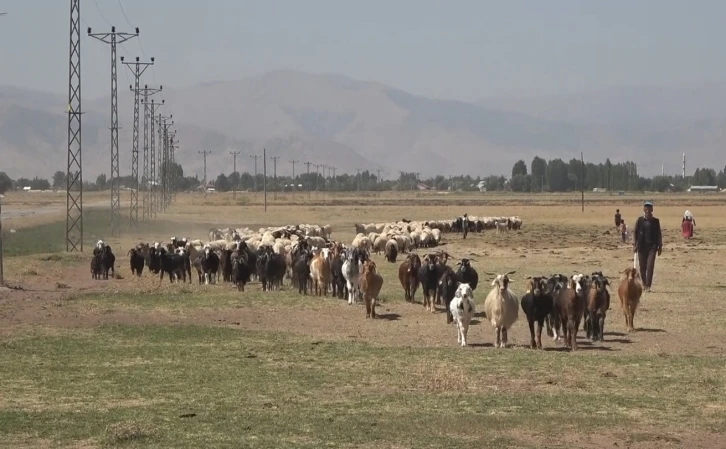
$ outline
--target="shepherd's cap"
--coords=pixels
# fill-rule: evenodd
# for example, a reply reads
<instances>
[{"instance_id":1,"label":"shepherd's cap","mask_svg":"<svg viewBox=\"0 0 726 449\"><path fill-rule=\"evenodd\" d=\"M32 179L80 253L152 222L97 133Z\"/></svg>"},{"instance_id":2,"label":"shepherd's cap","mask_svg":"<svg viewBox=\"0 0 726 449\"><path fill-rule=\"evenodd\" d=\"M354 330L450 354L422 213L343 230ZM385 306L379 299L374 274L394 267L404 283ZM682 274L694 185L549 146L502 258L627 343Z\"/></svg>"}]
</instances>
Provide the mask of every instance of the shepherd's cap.
<instances>
[{"instance_id":1,"label":"shepherd's cap","mask_svg":"<svg viewBox=\"0 0 726 449\"><path fill-rule=\"evenodd\" d=\"M646 201L644 204L644 206L648 206L653 207L653 205L651 201Z\"/></svg>"}]
</instances>

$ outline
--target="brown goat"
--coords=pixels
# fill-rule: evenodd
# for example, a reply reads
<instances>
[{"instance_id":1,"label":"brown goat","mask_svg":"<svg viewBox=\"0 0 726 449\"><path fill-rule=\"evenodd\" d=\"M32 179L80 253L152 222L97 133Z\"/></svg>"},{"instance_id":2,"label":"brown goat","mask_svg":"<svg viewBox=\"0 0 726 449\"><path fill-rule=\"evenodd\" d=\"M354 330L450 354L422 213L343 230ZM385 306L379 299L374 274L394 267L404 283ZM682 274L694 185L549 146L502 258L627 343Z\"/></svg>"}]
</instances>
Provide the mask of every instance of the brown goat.
<instances>
[{"instance_id":1,"label":"brown goat","mask_svg":"<svg viewBox=\"0 0 726 449\"><path fill-rule=\"evenodd\" d=\"M331 259L330 249L324 248L315 255L310 265L312 280L313 278L314 291L316 295L321 296L319 295L327 296L328 288L330 282L331 276L330 257Z\"/></svg>"},{"instance_id":2,"label":"brown goat","mask_svg":"<svg viewBox=\"0 0 726 449\"><path fill-rule=\"evenodd\" d=\"M383 282L383 278L376 270L376 266L375 262L371 260L367 260L363 265L362 272L359 279L359 284L366 307L366 318L376 318L375 308Z\"/></svg>"},{"instance_id":3,"label":"brown goat","mask_svg":"<svg viewBox=\"0 0 726 449\"><path fill-rule=\"evenodd\" d=\"M567 288L560 290L554 306L558 308L562 324L562 329L565 339L565 344L574 351L577 350L577 335L585 310L589 287L589 277L582 274L575 274L569 279Z\"/></svg>"},{"instance_id":4,"label":"brown goat","mask_svg":"<svg viewBox=\"0 0 726 449\"><path fill-rule=\"evenodd\" d=\"M405 299L408 303L414 301L414 297L419 285L418 275L418 271L421 266L421 258L416 254L409 254L399 267L399 279L405 293Z\"/></svg>"},{"instance_id":5,"label":"brown goat","mask_svg":"<svg viewBox=\"0 0 726 449\"><path fill-rule=\"evenodd\" d=\"M601 273L593 273L592 281L587 300L587 305L585 313L584 327L588 338L590 338L594 341L604 341L604 325L607 311L610 306L610 295L607 288L610 284L607 278Z\"/></svg>"},{"instance_id":6,"label":"brown goat","mask_svg":"<svg viewBox=\"0 0 726 449\"><path fill-rule=\"evenodd\" d=\"M637 269L633 268L628 268L622 272L621 281L618 290L618 294L626 322L626 326L629 332L634 332L633 319L643 291L643 287L641 279Z\"/></svg>"}]
</instances>

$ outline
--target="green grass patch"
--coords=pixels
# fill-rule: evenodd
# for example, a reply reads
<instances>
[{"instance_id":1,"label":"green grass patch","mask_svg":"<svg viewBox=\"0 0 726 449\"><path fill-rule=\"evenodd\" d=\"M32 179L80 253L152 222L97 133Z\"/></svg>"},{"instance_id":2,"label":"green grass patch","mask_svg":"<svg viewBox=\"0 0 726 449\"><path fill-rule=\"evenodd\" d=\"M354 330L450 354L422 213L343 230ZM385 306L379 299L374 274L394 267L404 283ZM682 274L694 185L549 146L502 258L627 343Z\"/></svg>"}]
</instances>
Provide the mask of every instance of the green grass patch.
<instances>
[{"instance_id":1,"label":"green grass patch","mask_svg":"<svg viewBox=\"0 0 726 449\"><path fill-rule=\"evenodd\" d=\"M0 343L3 362L0 366L0 433L11 441L32 438L61 445L90 440L98 444L179 448L214 447L431 447L470 448L473 444L500 447L537 445L518 440L518 436L536 434L555 441L560 432L668 432L723 429L724 408L708 408L723 396L725 360L719 357L590 355L520 350L500 350L380 348L360 343L334 343L277 334L241 331L218 327L175 326L151 327L106 326L92 330L48 333L37 329Z\"/></svg>"}]
</instances>

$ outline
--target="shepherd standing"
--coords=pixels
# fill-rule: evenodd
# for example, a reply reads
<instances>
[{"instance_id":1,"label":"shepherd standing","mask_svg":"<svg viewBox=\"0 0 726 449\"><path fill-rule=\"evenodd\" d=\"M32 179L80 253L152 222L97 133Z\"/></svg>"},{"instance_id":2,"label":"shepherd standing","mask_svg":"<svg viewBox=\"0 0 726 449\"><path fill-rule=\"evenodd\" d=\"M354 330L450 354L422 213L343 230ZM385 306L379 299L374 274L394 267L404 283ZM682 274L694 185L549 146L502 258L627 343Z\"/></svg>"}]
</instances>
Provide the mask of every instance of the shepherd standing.
<instances>
[{"instance_id":1,"label":"shepherd standing","mask_svg":"<svg viewBox=\"0 0 726 449\"><path fill-rule=\"evenodd\" d=\"M659 219L653 217L653 203L647 200L644 204L644 215L638 218L636 222L633 234L634 241L633 246L633 250L637 253L640 269L641 277L646 291L650 292L652 284L656 255L660 257L662 250L662 233Z\"/></svg>"}]
</instances>

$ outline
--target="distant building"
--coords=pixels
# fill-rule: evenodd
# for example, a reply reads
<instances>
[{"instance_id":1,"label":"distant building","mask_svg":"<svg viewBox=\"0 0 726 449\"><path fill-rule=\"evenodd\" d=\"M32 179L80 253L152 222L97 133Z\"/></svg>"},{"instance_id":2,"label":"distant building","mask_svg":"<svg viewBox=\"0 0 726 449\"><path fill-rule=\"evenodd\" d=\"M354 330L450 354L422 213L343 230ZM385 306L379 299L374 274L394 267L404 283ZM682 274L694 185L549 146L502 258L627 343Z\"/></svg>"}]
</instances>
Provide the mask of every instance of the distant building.
<instances>
[{"instance_id":1,"label":"distant building","mask_svg":"<svg viewBox=\"0 0 726 449\"><path fill-rule=\"evenodd\" d=\"M717 186L691 186L688 190L688 192L717 192L719 191L719 187Z\"/></svg>"},{"instance_id":2,"label":"distant building","mask_svg":"<svg viewBox=\"0 0 726 449\"><path fill-rule=\"evenodd\" d=\"M596 193L602 193L607 192L607 189L605 188L593 188L592 191Z\"/></svg>"},{"instance_id":3,"label":"distant building","mask_svg":"<svg viewBox=\"0 0 726 449\"><path fill-rule=\"evenodd\" d=\"M23 186L23 191L27 192L31 191L31 187L29 186L25 186L24 188Z\"/></svg>"}]
</instances>

